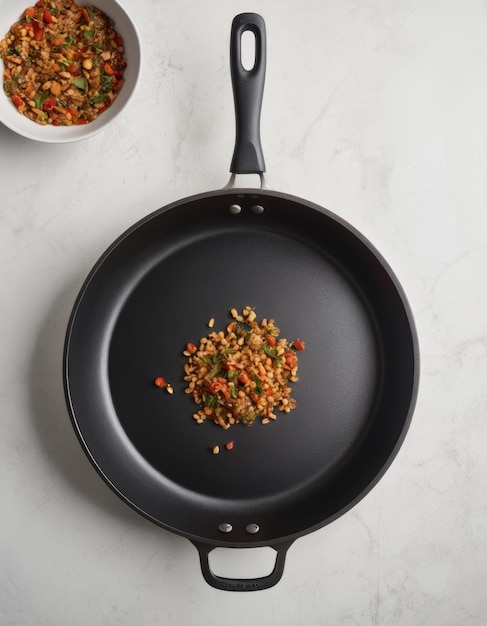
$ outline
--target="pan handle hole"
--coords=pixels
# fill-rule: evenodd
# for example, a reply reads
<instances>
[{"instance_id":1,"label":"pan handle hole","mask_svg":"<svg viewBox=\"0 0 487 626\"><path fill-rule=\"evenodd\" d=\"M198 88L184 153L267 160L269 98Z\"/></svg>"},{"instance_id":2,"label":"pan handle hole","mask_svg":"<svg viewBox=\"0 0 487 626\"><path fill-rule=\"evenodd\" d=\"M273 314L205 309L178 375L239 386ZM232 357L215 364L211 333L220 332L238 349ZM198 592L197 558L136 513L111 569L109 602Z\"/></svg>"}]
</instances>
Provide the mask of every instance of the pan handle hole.
<instances>
[{"instance_id":1,"label":"pan handle hole","mask_svg":"<svg viewBox=\"0 0 487 626\"><path fill-rule=\"evenodd\" d=\"M255 67L256 59L256 40L255 35L251 30L247 30L242 33L241 40L241 61L243 68L247 71L251 71Z\"/></svg>"},{"instance_id":2,"label":"pan handle hole","mask_svg":"<svg viewBox=\"0 0 487 626\"><path fill-rule=\"evenodd\" d=\"M276 554L275 550L269 547L261 547L257 548L215 548L209 555L210 568L215 575L227 578L235 578L252 579L267 576L273 571L276 560Z\"/></svg>"}]
</instances>

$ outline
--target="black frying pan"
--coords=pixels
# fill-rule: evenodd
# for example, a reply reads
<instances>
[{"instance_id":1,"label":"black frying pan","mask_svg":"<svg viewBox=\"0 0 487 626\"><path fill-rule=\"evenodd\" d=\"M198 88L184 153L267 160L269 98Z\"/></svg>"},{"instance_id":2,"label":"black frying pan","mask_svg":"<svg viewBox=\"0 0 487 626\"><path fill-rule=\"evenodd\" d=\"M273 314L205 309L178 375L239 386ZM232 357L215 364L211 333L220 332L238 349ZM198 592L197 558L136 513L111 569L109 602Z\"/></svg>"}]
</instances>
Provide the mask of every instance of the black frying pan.
<instances>
[{"instance_id":1,"label":"black frying pan","mask_svg":"<svg viewBox=\"0 0 487 626\"><path fill-rule=\"evenodd\" d=\"M405 436L411 418L418 387L418 344L411 312L399 282L386 262L366 238L337 216L311 202L265 189L230 189L197 195L171 204L142 219L115 241L93 268L76 301L67 332L64 364L65 390L70 414L81 444L100 475L123 500L152 522L190 539L198 549L204 578L215 588L238 590L262 589L276 584L282 575L286 551L295 539L326 525L351 508L375 485L393 460ZM284 337L305 339L307 349L300 354L299 381L293 388L298 408L269 424L237 425L226 431L212 423L196 424L192 417L196 407L185 392L183 347L208 333L207 321L214 316L216 330L227 326L230 308L241 309L248 304L255 308L258 317L274 318ZM265 168L260 146L259 121L265 70L265 25L260 15L244 14L234 18L231 39L231 66L236 106L237 138L231 172L262 174ZM236 548L270 546L278 552L272 574L255 580L219 578L210 570L208 554L217 546ZM241 36L247 29L255 33L256 63L250 71L241 65ZM173 396L159 389L152 383L160 374L173 384ZM213 456L211 448L233 439L235 449Z\"/></svg>"}]
</instances>

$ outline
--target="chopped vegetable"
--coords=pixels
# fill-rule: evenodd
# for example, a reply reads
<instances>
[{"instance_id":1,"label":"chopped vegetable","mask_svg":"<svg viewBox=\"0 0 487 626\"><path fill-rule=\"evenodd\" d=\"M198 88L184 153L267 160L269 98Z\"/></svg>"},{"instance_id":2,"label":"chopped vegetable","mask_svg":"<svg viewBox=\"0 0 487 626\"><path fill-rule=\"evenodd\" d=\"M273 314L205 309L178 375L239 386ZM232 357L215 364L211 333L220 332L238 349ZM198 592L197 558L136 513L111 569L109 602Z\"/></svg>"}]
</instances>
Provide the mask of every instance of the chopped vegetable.
<instances>
[{"instance_id":1,"label":"chopped vegetable","mask_svg":"<svg viewBox=\"0 0 487 626\"><path fill-rule=\"evenodd\" d=\"M11 98L13 103L16 107L19 107L23 105L23 101L19 96L15 95L14 94Z\"/></svg>"},{"instance_id":2,"label":"chopped vegetable","mask_svg":"<svg viewBox=\"0 0 487 626\"><path fill-rule=\"evenodd\" d=\"M72 83L75 86L79 89L83 91L87 91L89 86L87 81L85 77L81 77L73 80Z\"/></svg>"}]
</instances>

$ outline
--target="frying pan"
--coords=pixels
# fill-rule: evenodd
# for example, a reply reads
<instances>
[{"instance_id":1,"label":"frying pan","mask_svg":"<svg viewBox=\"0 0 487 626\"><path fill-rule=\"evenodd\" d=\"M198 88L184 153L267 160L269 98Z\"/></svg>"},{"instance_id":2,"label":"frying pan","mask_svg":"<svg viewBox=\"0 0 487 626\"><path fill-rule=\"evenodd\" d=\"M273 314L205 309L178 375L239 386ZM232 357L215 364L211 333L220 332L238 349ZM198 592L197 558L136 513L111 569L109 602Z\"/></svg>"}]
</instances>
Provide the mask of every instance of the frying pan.
<instances>
[{"instance_id":1,"label":"frying pan","mask_svg":"<svg viewBox=\"0 0 487 626\"><path fill-rule=\"evenodd\" d=\"M189 539L198 549L203 576L210 585L220 589L246 591L269 588L281 579L288 549L294 540L335 520L362 499L385 473L405 438L416 400L419 372L418 343L411 310L396 276L381 255L363 235L335 214L311 202L266 188L259 127L266 61L265 23L259 15L249 13L235 17L231 31L230 62L236 113L236 139L229 185L222 190L191 196L155 211L122 234L97 261L78 295L68 324L64 355L64 384L68 409L79 441L98 473L120 498L153 523ZM184 346L208 334L207 320L215 318L215 330L224 328L230 320L229 310L253 306L258 318L274 318L284 337L306 341L306 349L299 357L299 380L292 389L298 408L265 426L259 420L250 426L234 425L227 431L210 422L199 425L191 417L197 408L184 390ZM244 548L270 546L277 552L272 573L255 579L224 578L211 571L209 554L217 547ZM242 34L248 30L255 35L255 64L250 70L242 67ZM235 188L235 174L254 173L261 175L261 188ZM153 385L156 376L163 376L174 387L173 395ZM215 444L223 448L219 456L210 453ZM230 452L223 445L231 439L235 445Z\"/></svg>"}]
</instances>

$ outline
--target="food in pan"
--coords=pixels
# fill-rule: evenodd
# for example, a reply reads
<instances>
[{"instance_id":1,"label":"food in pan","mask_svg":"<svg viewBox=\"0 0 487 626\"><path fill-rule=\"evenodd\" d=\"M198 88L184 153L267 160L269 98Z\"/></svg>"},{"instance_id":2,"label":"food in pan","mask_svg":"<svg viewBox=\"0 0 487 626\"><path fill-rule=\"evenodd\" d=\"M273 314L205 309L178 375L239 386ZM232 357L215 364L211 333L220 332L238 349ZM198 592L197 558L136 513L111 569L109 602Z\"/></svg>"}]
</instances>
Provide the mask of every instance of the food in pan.
<instances>
[{"instance_id":1,"label":"food in pan","mask_svg":"<svg viewBox=\"0 0 487 626\"><path fill-rule=\"evenodd\" d=\"M37 123L43 125L64 126L90 123L113 103L124 83L124 72L127 65L122 37L116 32L111 18L97 8L90 6L79 6L71 0L39 0L35 5L26 8L21 19L13 25L0 43L0 55L4 60L3 89L20 113Z\"/></svg>"},{"instance_id":2,"label":"food in pan","mask_svg":"<svg viewBox=\"0 0 487 626\"><path fill-rule=\"evenodd\" d=\"M255 310L247 305L240 314L233 308L231 312L233 318L224 331L214 331L199 340L199 345L188 343L184 352L188 359L184 366L185 380L188 384L186 391L201 408L192 416L200 424L207 420L212 420L225 429L234 424L251 425L258 416L262 416L262 423L266 424L277 418L276 411L288 413L296 407L296 402L291 396L292 389L290 384L297 381L298 360L297 353L305 348L304 342L298 339L290 343L280 336L280 331L273 319L257 322Z\"/></svg>"},{"instance_id":3,"label":"food in pan","mask_svg":"<svg viewBox=\"0 0 487 626\"><path fill-rule=\"evenodd\" d=\"M223 445L225 446L223 446L225 450L230 451L234 449L235 443L234 441L228 441L228 442ZM210 450L214 456L220 454L221 449L220 445L216 444Z\"/></svg>"},{"instance_id":4,"label":"food in pan","mask_svg":"<svg viewBox=\"0 0 487 626\"><path fill-rule=\"evenodd\" d=\"M159 376L154 379L154 385L159 388L165 389L167 393L171 395L174 393L174 389L171 384L166 381L162 376Z\"/></svg>"}]
</instances>

